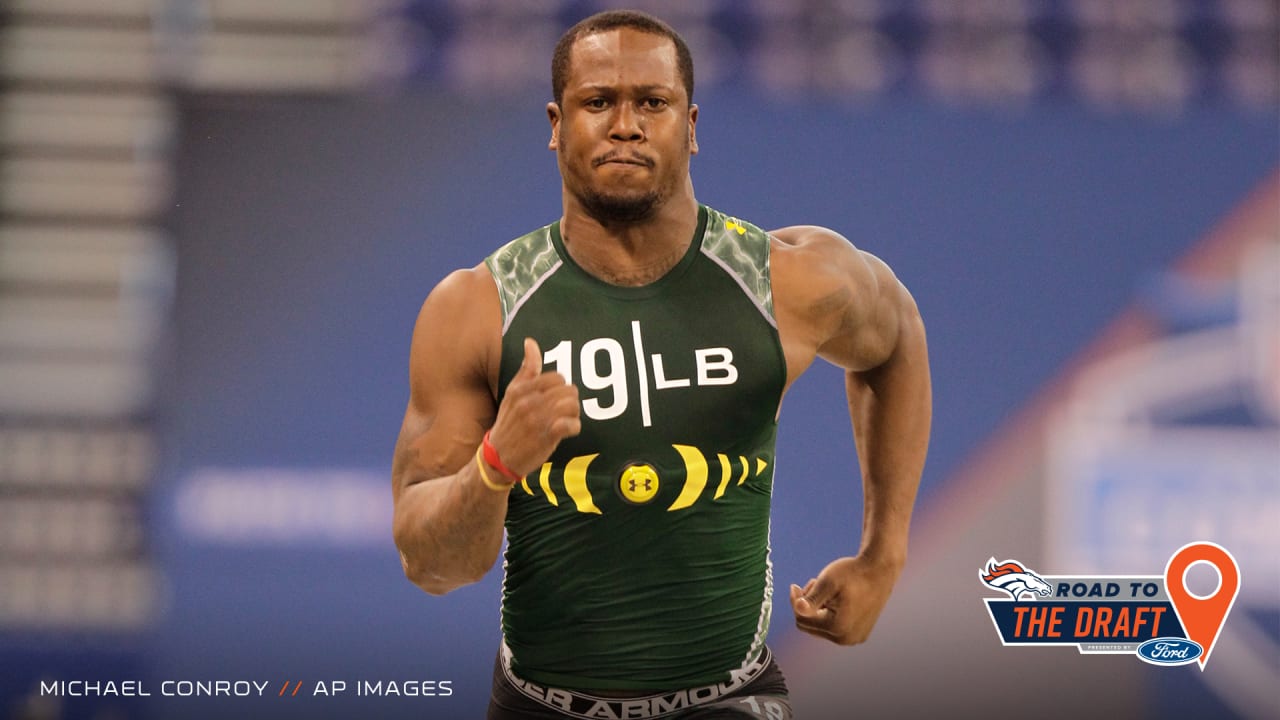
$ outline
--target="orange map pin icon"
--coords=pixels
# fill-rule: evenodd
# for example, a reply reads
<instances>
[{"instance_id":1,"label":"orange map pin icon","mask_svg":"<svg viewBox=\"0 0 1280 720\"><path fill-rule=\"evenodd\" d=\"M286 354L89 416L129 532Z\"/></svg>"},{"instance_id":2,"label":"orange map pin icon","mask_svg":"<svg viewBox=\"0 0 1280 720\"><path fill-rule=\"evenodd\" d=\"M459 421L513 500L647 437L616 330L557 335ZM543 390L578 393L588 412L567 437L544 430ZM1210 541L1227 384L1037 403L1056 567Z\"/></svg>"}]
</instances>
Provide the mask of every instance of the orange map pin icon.
<instances>
[{"instance_id":1,"label":"orange map pin icon","mask_svg":"<svg viewBox=\"0 0 1280 720\"><path fill-rule=\"evenodd\" d=\"M1234 558L1225 548L1211 542L1198 542L1185 545L1173 554L1165 569L1165 582L1167 591L1175 611L1188 637L1204 649L1197 661L1203 671L1222 626L1234 603L1240 589L1240 570ZM1191 566L1202 561L1217 569L1221 581L1213 594L1198 596L1187 590L1185 574Z\"/></svg>"}]
</instances>

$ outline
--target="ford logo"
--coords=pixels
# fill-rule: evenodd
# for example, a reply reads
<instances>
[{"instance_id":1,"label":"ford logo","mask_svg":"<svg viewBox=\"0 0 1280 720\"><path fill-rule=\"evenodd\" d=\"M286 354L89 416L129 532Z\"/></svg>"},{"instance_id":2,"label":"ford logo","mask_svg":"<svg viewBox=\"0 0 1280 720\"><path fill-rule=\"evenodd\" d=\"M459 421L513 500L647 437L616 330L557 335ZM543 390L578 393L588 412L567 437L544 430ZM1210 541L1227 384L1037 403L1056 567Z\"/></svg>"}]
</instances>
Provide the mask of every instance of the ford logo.
<instances>
[{"instance_id":1,"label":"ford logo","mask_svg":"<svg viewBox=\"0 0 1280 720\"><path fill-rule=\"evenodd\" d=\"M1178 638L1166 637L1153 639L1140 644L1136 651L1140 659L1149 663L1161 665L1179 665L1191 663L1201 656L1203 651L1201 646L1194 641Z\"/></svg>"}]
</instances>

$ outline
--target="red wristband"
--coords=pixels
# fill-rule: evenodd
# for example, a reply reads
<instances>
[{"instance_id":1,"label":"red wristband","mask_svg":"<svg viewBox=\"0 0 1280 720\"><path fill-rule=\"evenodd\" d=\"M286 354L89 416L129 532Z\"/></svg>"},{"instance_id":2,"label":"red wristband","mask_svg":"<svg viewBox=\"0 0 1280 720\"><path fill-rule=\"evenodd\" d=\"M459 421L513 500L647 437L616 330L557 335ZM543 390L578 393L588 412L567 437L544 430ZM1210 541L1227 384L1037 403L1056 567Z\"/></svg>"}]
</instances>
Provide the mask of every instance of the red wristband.
<instances>
[{"instance_id":1,"label":"red wristband","mask_svg":"<svg viewBox=\"0 0 1280 720\"><path fill-rule=\"evenodd\" d=\"M523 478L514 472L502 462L497 451L491 443L490 436L490 431L486 431L483 437L482 444L482 449L484 460L489 465L497 470L514 484L520 482Z\"/></svg>"}]
</instances>

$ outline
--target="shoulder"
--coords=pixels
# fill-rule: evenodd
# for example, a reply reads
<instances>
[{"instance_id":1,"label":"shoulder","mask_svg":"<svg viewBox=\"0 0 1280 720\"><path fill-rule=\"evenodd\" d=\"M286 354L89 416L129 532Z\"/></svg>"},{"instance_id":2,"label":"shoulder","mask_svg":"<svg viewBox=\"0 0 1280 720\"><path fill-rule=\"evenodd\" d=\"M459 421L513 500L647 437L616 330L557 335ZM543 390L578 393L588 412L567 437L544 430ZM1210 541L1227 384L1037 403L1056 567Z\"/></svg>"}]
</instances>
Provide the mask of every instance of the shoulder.
<instances>
[{"instance_id":1,"label":"shoulder","mask_svg":"<svg viewBox=\"0 0 1280 720\"><path fill-rule=\"evenodd\" d=\"M792 340L846 369L865 369L881 362L895 342L903 311L914 310L913 301L886 264L870 253L860 250L841 234L820 226L792 226L771 232L771 258L775 306L780 318L780 328L787 327Z\"/></svg>"},{"instance_id":2,"label":"shoulder","mask_svg":"<svg viewBox=\"0 0 1280 720\"><path fill-rule=\"evenodd\" d=\"M491 253L480 263L473 267L455 270L438 283L431 292L423 306L423 314L428 315L443 311L456 319L477 314L501 318L518 298L534 286L542 275L559 264L560 260L551 238L551 225L546 225L507 242Z\"/></svg>"},{"instance_id":3,"label":"shoulder","mask_svg":"<svg viewBox=\"0 0 1280 720\"><path fill-rule=\"evenodd\" d=\"M757 276L762 279L767 279L771 240L768 232L751 223L704 205L706 209L705 226L702 238L702 253L714 259L727 269L738 275Z\"/></svg>"},{"instance_id":4,"label":"shoulder","mask_svg":"<svg viewBox=\"0 0 1280 720\"><path fill-rule=\"evenodd\" d=\"M491 273L483 263L472 267L455 270L442 279L430 292L423 304L419 319L420 324L423 319L429 320L438 315L443 319L452 317L456 320L482 310L486 307L496 307L497 299L496 283ZM459 325L458 321L444 324L451 325Z\"/></svg>"},{"instance_id":5,"label":"shoulder","mask_svg":"<svg viewBox=\"0 0 1280 720\"><path fill-rule=\"evenodd\" d=\"M470 268L455 270L438 283L423 302L414 327L410 355L410 380L415 392L444 383L495 386L497 361L500 357L501 312L495 280L483 263Z\"/></svg>"},{"instance_id":6,"label":"shoulder","mask_svg":"<svg viewBox=\"0 0 1280 720\"><path fill-rule=\"evenodd\" d=\"M774 283L775 301L824 313L854 304L858 296L871 291L876 280L871 256L858 249L844 236L828 228L809 225L798 225L772 230L770 261Z\"/></svg>"},{"instance_id":7,"label":"shoulder","mask_svg":"<svg viewBox=\"0 0 1280 720\"><path fill-rule=\"evenodd\" d=\"M829 228L811 225L797 225L771 230L773 263L783 263L785 270L816 270L831 266L856 270L865 265L865 254L843 235Z\"/></svg>"},{"instance_id":8,"label":"shoulder","mask_svg":"<svg viewBox=\"0 0 1280 720\"><path fill-rule=\"evenodd\" d=\"M487 257L483 264L487 270L496 289L503 325L514 312L523 298L534 290L546 276L556 271L563 263L552 239L553 224L549 224L510 241Z\"/></svg>"},{"instance_id":9,"label":"shoulder","mask_svg":"<svg viewBox=\"0 0 1280 720\"><path fill-rule=\"evenodd\" d=\"M505 289L509 286L515 289L523 288L535 281L539 276L560 263L560 258L552 239L553 223L511 240L488 256L483 264L492 275L501 289Z\"/></svg>"}]
</instances>

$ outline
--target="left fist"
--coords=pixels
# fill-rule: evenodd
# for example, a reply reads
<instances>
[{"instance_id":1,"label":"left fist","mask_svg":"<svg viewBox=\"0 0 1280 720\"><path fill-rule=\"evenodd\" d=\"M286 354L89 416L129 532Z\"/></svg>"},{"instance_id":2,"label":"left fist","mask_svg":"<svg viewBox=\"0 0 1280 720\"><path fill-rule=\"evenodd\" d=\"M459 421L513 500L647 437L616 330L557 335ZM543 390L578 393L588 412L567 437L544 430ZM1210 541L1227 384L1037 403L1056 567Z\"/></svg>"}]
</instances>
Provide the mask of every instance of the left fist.
<instances>
[{"instance_id":1,"label":"left fist","mask_svg":"<svg viewBox=\"0 0 1280 720\"><path fill-rule=\"evenodd\" d=\"M837 559L829 564L802 588L794 584L790 585L790 597L797 628L809 634L829 640L840 645L854 645L864 642L869 636L892 591L901 570L901 563L877 563L860 556Z\"/></svg>"}]
</instances>

